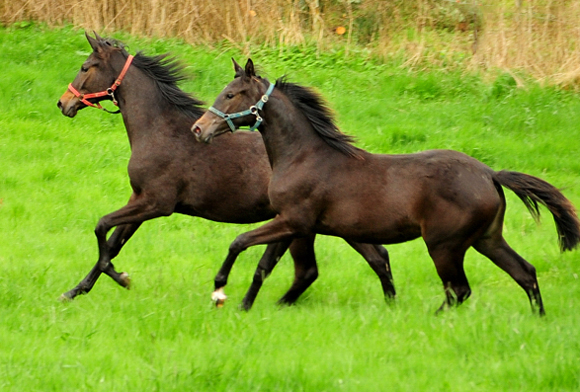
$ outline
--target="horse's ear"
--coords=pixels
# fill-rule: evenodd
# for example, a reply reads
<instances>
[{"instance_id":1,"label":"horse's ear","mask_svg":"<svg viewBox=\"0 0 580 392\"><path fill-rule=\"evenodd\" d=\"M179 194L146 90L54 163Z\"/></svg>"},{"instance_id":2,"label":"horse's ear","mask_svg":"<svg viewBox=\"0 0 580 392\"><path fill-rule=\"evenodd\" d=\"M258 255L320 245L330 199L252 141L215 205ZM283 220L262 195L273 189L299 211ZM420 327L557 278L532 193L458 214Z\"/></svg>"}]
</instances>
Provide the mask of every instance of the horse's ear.
<instances>
[{"instance_id":1,"label":"horse's ear","mask_svg":"<svg viewBox=\"0 0 580 392\"><path fill-rule=\"evenodd\" d=\"M242 67L236 62L234 58L232 58L232 61L234 65L235 75L235 77L234 78L243 76L244 75L244 71Z\"/></svg>"},{"instance_id":2,"label":"horse's ear","mask_svg":"<svg viewBox=\"0 0 580 392\"><path fill-rule=\"evenodd\" d=\"M249 57L245 66L245 72L246 76L251 77L252 77L256 76L253 62Z\"/></svg>"},{"instance_id":3,"label":"horse's ear","mask_svg":"<svg viewBox=\"0 0 580 392\"><path fill-rule=\"evenodd\" d=\"M94 52L97 52L99 48L99 40L92 37L85 31L85 35Z\"/></svg>"}]
</instances>

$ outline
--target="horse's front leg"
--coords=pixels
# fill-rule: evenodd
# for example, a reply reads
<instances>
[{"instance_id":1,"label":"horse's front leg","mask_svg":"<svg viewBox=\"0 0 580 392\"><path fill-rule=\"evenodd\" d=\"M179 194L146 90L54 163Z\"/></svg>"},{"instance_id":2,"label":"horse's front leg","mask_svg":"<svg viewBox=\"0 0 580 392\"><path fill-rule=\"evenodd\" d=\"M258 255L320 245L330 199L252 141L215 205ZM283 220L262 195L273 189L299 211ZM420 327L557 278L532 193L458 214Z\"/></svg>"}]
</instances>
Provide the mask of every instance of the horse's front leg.
<instances>
[{"instance_id":1,"label":"horse's front leg","mask_svg":"<svg viewBox=\"0 0 580 392\"><path fill-rule=\"evenodd\" d=\"M108 254L109 258L109 262L102 272L110 277L121 286L128 289L130 288L130 276L125 272L119 273L115 270L111 261L117 256L123 247L140 226L142 222L132 223L121 225L116 227L113 233L107 241Z\"/></svg>"},{"instance_id":2,"label":"horse's front leg","mask_svg":"<svg viewBox=\"0 0 580 392\"><path fill-rule=\"evenodd\" d=\"M112 278L123 287L130 288L130 279L128 273L118 273L114 268L113 264L110 262L104 271L101 271L99 267L99 260L95 265L87 275L76 287L61 295L61 300L71 300L80 294L88 293L92 288L100 276L103 272ZM136 223L117 226L108 241L110 252L110 258L111 260L118 255L121 249L140 226L140 223Z\"/></svg>"},{"instance_id":3,"label":"horse's front leg","mask_svg":"<svg viewBox=\"0 0 580 392\"><path fill-rule=\"evenodd\" d=\"M212 294L212 299L218 307L222 306L227 297L224 292L224 288L227 283L228 277L235 262L239 254L251 246L263 244L271 244L279 242L288 243L284 246L287 248L296 233L290 226L287 221L278 216L264 225L254 230L239 235L230 245L228 254L219 271L214 280L214 291ZM278 252L271 252L274 255Z\"/></svg>"},{"instance_id":4,"label":"horse's front leg","mask_svg":"<svg viewBox=\"0 0 580 392\"><path fill-rule=\"evenodd\" d=\"M170 215L173 211L173 205L170 203L161 203L150 198L148 199L133 194L128 204L122 208L101 218L98 223L95 229L95 234L97 238L99 253L99 258L96 264L86 277L73 289L63 294L60 299L66 300L70 300L80 294L86 294L91 290L102 272L106 274L123 287L129 287L130 283L129 277L127 273L119 273L115 270L111 261L119 252L124 244L138 228L142 222L161 216ZM107 234L113 227L117 227L110 239L107 241ZM159 208L166 205L165 209Z\"/></svg>"},{"instance_id":5,"label":"horse's front leg","mask_svg":"<svg viewBox=\"0 0 580 392\"><path fill-rule=\"evenodd\" d=\"M290 241L284 241L271 244L270 243L259 262L253 278L252 283L243 300L240 307L244 310L248 311L252 306L259 291L264 281L270 274L290 245Z\"/></svg>"}]
</instances>

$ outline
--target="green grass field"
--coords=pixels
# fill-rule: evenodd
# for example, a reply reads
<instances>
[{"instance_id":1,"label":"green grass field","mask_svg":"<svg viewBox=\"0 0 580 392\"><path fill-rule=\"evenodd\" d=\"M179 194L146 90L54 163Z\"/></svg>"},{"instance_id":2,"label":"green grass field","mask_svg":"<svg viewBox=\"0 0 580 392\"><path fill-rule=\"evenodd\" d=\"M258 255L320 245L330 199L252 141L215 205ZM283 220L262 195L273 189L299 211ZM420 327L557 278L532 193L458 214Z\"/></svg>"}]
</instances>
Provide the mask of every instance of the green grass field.
<instances>
[{"instance_id":1,"label":"green grass field","mask_svg":"<svg viewBox=\"0 0 580 392\"><path fill-rule=\"evenodd\" d=\"M421 240L389 247L398 297L395 304L384 304L378 279L364 261L339 238L320 237L315 244L321 277L293 307L278 307L275 303L293 281L291 258L285 257L264 286L252 310L246 314L236 308L250 282L263 246L244 251L234 268L226 290L230 300L223 309L215 309L210 301L214 277L234 236L257 226L227 225L176 215L145 223L114 262L118 270L130 272L134 286L127 292L103 276L91 293L66 304L56 301L61 293L75 286L97 261L97 248L93 230L100 217L124 205L131 194L126 169L130 151L121 117L86 108L73 119L63 117L55 105L90 51L82 31L69 28L53 30L34 25L23 28L0 28L0 57L3 64L0 94L0 391L553 391L580 390L580 252L559 253L553 219L544 208L542 223L537 226L523 205L509 190L505 232L509 244L536 267L548 316L542 319L532 314L525 293L508 276L474 251L467 252L466 271L474 293L463 306L434 316L444 297L441 282ZM272 79L287 73L292 81L318 88L336 111L341 130L357 137L357 145L375 153L402 153L434 148L451 148L470 154L497 170L508 169L539 176L560 188L580 207L580 97L529 82L519 89L511 76L499 74L494 80L478 75L437 72L411 73L394 65L379 65L354 58L346 63L340 53L316 54L308 48L263 49L253 55L254 62ZM144 49L149 54L172 52L190 66L186 69L192 78L182 87L210 103L233 75L230 57L245 61L239 53L229 47L192 47L176 41L145 40L119 34L131 53Z\"/></svg>"}]
</instances>

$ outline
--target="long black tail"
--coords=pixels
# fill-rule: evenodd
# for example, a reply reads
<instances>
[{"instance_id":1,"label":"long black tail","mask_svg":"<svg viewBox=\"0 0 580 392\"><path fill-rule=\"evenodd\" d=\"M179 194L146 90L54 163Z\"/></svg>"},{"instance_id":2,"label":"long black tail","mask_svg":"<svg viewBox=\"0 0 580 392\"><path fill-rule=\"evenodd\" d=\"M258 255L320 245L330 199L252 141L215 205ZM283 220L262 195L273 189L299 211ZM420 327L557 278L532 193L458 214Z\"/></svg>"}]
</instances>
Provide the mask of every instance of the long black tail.
<instances>
[{"instance_id":1,"label":"long black tail","mask_svg":"<svg viewBox=\"0 0 580 392\"><path fill-rule=\"evenodd\" d=\"M510 189L521 199L535 219L538 220L540 215L538 203L544 205L553 215L559 237L559 243L562 251L571 250L579 244L580 240L580 223L574 207L570 201L556 188L547 182L536 177L522 173L502 170L494 173L493 178L498 183Z\"/></svg>"}]
</instances>

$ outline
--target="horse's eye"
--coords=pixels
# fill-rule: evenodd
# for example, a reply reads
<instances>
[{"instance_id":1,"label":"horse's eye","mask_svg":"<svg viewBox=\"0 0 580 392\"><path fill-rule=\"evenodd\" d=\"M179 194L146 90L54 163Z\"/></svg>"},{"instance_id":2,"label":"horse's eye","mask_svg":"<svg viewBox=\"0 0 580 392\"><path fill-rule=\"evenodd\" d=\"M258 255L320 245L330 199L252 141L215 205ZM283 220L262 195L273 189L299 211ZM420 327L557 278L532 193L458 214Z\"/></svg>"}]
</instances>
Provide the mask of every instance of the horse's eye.
<instances>
[{"instance_id":1,"label":"horse's eye","mask_svg":"<svg viewBox=\"0 0 580 392\"><path fill-rule=\"evenodd\" d=\"M88 70L88 68L84 66L82 66L81 69L82 72L87 72Z\"/></svg>"},{"instance_id":2,"label":"horse's eye","mask_svg":"<svg viewBox=\"0 0 580 392\"><path fill-rule=\"evenodd\" d=\"M234 96L234 94L230 93L229 92L226 96L227 99L232 99Z\"/></svg>"}]
</instances>

